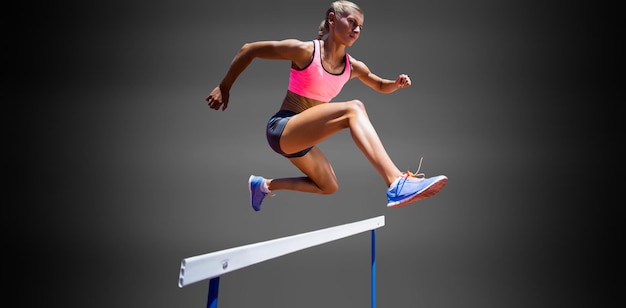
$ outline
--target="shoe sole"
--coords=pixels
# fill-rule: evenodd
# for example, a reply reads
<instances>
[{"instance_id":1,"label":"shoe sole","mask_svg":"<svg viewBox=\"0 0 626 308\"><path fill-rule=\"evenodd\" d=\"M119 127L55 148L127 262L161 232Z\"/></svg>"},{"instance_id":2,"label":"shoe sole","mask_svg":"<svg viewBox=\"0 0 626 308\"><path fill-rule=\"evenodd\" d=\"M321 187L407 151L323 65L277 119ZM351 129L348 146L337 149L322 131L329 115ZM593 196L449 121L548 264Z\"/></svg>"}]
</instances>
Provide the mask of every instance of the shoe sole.
<instances>
[{"instance_id":1,"label":"shoe sole","mask_svg":"<svg viewBox=\"0 0 626 308\"><path fill-rule=\"evenodd\" d=\"M433 183L422 192L416 195L411 198L401 201L400 203L389 206L387 208L400 208L415 202L421 200L434 196L436 194L447 184L448 179L447 177Z\"/></svg>"},{"instance_id":2,"label":"shoe sole","mask_svg":"<svg viewBox=\"0 0 626 308\"><path fill-rule=\"evenodd\" d=\"M253 204L253 200L252 185L252 179L256 176L252 175L249 177L248 184L250 198L250 202L253 209L254 210L256 211L260 211L260 206L259 209L255 208Z\"/></svg>"}]
</instances>

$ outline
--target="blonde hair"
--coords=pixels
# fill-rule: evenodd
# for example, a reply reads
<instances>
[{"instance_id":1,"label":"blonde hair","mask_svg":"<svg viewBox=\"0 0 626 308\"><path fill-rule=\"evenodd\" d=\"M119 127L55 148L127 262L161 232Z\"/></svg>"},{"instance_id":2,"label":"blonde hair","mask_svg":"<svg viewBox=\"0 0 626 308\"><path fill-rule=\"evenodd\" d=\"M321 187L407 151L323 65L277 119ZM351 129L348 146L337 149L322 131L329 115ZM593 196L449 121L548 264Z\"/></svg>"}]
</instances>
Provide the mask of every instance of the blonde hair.
<instances>
[{"instance_id":1,"label":"blonde hair","mask_svg":"<svg viewBox=\"0 0 626 308\"><path fill-rule=\"evenodd\" d=\"M330 6L326 12L326 15L324 19L321 23L318 29L318 35L317 39L320 40L329 32L328 16L330 12L334 12L336 16L341 17L347 9L353 9L362 14L363 13L360 7L356 4L350 1L342 0L332 2Z\"/></svg>"}]
</instances>

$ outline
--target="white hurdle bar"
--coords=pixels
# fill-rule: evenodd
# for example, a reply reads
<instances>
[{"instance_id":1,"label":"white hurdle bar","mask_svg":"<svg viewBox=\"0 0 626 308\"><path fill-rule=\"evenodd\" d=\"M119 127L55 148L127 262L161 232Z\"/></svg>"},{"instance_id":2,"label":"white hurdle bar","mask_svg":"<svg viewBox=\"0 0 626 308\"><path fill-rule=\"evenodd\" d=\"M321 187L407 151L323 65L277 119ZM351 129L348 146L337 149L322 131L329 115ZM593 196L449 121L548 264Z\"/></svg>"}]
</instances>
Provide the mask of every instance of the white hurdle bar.
<instances>
[{"instance_id":1,"label":"white hurdle bar","mask_svg":"<svg viewBox=\"0 0 626 308\"><path fill-rule=\"evenodd\" d=\"M178 284L180 288L203 280L210 279L209 292L207 307L217 308L217 296L220 276L239 269L301 250L347 237L371 230L372 240L371 254L372 258L372 307L375 307L375 229L385 226L385 216L377 217L342 225L262 242L232 248L183 259L181 263Z\"/></svg>"}]
</instances>

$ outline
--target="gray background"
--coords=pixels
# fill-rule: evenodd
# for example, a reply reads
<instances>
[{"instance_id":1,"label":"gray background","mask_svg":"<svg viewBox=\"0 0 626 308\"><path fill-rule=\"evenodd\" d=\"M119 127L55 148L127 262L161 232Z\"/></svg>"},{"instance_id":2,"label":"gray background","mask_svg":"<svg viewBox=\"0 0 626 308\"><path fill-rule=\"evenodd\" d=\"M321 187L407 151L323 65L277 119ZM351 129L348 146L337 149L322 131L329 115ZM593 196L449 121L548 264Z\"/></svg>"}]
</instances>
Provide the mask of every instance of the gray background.
<instances>
[{"instance_id":1,"label":"gray background","mask_svg":"<svg viewBox=\"0 0 626 308\"><path fill-rule=\"evenodd\" d=\"M423 156L422 173L449 176L449 183L438 196L401 209L386 209L385 184L354 145L347 130L321 144L339 177L340 191L329 196L280 191L258 213L250 209L246 181L251 173L275 178L300 175L296 169L266 146L264 123L278 107L287 87L289 62L255 60L232 88L230 108L225 113L209 110L203 99L222 77L236 52L243 42L289 38L312 39L330 1L254 1L249 3L198 1L131 1L30 3L14 10L20 21L8 26L12 34L7 66L12 72L6 88L15 98L5 109L7 191L12 198L3 228L11 249L5 253L5 266L11 268L10 289L22 306L95 307L205 307L208 285L206 281L183 288L176 286L180 262L186 257L384 215L388 224L378 231L378 307L597 307L624 299L623 243L623 214L617 214L614 203L600 201L612 193L610 180L619 166L612 161L617 141L599 142L614 129L611 93L619 83L605 72L615 72L616 35L618 9L555 1L359 1L366 14L362 37L348 51L379 75L391 79L404 72L412 77L413 87L388 95L376 93L355 80L347 84L337 100L362 99L388 151L400 169L415 169ZM369 307L369 235L365 233L224 275L221 283L219 307Z\"/></svg>"}]
</instances>

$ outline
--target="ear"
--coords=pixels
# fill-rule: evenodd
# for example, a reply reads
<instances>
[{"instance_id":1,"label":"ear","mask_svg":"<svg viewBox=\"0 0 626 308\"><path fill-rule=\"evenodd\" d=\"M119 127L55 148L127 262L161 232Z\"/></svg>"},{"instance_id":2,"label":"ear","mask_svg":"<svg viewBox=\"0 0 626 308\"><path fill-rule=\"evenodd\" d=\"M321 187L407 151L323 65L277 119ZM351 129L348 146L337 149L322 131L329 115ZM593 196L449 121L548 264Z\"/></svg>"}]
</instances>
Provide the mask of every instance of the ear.
<instances>
[{"instance_id":1,"label":"ear","mask_svg":"<svg viewBox=\"0 0 626 308\"><path fill-rule=\"evenodd\" d=\"M328 22L329 24L333 24L335 20L335 16L336 17L334 12L329 12L328 17Z\"/></svg>"}]
</instances>

